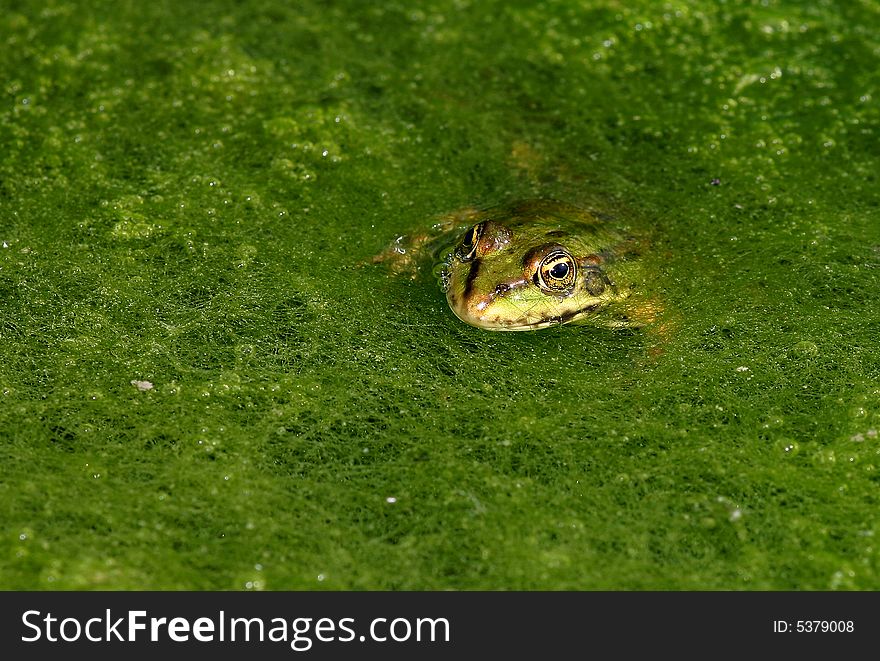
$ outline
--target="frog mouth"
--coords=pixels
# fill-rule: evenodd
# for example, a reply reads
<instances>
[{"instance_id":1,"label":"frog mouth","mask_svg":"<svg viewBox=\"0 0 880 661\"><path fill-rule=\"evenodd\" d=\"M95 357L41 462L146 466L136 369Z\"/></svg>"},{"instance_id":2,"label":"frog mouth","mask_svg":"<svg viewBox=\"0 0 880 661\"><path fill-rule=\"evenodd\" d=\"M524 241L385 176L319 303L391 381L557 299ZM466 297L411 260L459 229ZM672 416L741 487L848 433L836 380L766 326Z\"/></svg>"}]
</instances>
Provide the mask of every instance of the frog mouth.
<instances>
[{"instance_id":1,"label":"frog mouth","mask_svg":"<svg viewBox=\"0 0 880 661\"><path fill-rule=\"evenodd\" d=\"M524 321L524 317L518 318L507 318L485 314L472 314L470 310L451 306L452 310L459 319L468 324L485 330L500 331L523 331L536 330L570 323L597 310L602 305L599 303L592 303L576 310L572 310L556 315L550 315L530 321Z\"/></svg>"},{"instance_id":2,"label":"frog mouth","mask_svg":"<svg viewBox=\"0 0 880 661\"><path fill-rule=\"evenodd\" d=\"M570 323L597 310L601 306L597 303L586 306L580 309L566 312L560 315L553 315L533 323L505 325L492 327L493 330L506 331L519 331L536 330Z\"/></svg>"}]
</instances>

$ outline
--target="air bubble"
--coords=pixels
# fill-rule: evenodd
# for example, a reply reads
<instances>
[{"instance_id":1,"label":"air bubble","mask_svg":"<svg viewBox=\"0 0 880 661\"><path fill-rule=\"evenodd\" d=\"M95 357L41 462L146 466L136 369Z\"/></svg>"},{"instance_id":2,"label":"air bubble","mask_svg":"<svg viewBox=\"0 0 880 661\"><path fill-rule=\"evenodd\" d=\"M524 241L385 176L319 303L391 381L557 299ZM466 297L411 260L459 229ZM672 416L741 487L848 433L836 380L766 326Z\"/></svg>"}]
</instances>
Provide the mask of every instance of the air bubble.
<instances>
[{"instance_id":1,"label":"air bubble","mask_svg":"<svg viewBox=\"0 0 880 661\"><path fill-rule=\"evenodd\" d=\"M802 341L795 344L792 348L793 351L805 357L813 357L819 355L819 348L814 342L808 341Z\"/></svg>"}]
</instances>

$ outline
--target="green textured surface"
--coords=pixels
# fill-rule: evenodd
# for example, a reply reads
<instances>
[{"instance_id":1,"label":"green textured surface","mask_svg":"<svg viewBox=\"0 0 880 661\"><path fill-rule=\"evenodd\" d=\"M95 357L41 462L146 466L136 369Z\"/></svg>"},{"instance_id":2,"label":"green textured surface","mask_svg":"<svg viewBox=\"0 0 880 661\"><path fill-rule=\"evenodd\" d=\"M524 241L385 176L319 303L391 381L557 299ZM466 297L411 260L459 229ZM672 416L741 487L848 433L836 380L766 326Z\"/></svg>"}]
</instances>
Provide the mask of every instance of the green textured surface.
<instances>
[{"instance_id":1,"label":"green textured surface","mask_svg":"<svg viewBox=\"0 0 880 661\"><path fill-rule=\"evenodd\" d=\"M880 463L880 208L877 78L880 20L877 2L399 2L272 2L32 2L0 0L0 584L3 588L118 589L880 589L878 467ZM647 333L573 328L495 335L464 326L452 316L434 282L390 278L380 267L358 267L396 236L429 226L435 216L460 207L539 195L579 201L602 199L652 227L657 285L676 323L655 357Z\"/></svg>"}]
</instances>

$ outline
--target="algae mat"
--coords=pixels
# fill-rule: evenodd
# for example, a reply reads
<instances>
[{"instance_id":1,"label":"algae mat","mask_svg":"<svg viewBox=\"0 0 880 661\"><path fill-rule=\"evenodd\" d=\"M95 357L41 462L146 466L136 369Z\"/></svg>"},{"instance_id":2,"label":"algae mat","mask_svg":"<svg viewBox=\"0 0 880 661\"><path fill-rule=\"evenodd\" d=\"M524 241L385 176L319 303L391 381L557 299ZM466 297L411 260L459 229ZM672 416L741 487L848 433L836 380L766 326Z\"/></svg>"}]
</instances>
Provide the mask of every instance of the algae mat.
<instances>
[{"instance_id":1,"label":"algae mat","mask_svg":"<svg viewBox=\"0 0 880 661\"><path fill-rule=\"evenodd\" d=\"M7 589L879 589L878 470L880 463L880 236L877 80L880 18L875 2L391 2L49 2L0 2L0 444L0 585ZM440 213L528 196L604 205L653 233L649 271L670 321L664 334L569 327L509 335L479 331L455 320L431 276L411 281L364 263L397 236L429 226Z\"/></svg>"}]
</instances>

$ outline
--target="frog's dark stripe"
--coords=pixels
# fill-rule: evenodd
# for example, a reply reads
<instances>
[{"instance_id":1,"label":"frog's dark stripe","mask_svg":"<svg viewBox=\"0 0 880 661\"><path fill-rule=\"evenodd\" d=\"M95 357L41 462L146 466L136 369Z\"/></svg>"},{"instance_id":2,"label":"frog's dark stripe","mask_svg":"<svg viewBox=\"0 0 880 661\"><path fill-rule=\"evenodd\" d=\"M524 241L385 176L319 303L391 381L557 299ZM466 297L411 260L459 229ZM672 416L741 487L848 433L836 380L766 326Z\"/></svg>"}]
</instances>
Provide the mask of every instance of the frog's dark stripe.
<instances>
[{"instance_id":1,"label":"frog's dark stripe","mask_svg":"<svg viewBox=\"0 0 880 661\"><path fill-rule=\"evenodd\" d=\"M559 324L563 324L584 313L594 311L600 307L600 304L594 303L578 310L575 310L567 312L553 319L558 321Z\"/></svg>"},{"instance_id":2,"label":"frog's dark stripe","mask_svg":"<svg viewBox=\"0 0 880 661\"><path fill-rule=\"evenodd\" d=\"M463 296L466 300L469 298L472 292L474 283L481 267L482 260L479 258L475 258L471 263L469 271L465 281Z\"/></svg>"}]
</instances>

